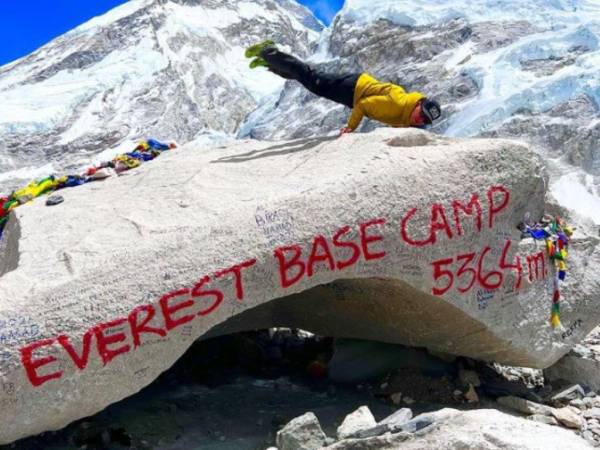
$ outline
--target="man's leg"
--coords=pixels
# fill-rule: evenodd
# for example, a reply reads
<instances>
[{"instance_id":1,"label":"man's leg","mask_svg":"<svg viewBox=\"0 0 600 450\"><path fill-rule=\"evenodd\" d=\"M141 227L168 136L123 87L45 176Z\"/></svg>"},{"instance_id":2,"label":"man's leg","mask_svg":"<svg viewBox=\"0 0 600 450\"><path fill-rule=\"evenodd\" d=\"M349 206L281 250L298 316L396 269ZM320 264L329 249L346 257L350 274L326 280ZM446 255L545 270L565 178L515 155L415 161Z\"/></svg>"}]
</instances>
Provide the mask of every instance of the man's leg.
<instances>
[{"instance_id":1,"label":"man's leg","mask_svg":"<svg viewBox=\"0 0 600 450\"><path fill-rule=\"evenodd\" d=\"M311 79L311 68L305 63L293 56L280 51L274 46L268 46L259 53L259 56L267 62L269 70L285 79L292 79L300 81L302 79Z\"/></svg>"},{"instance_id":2,"label":"man's leg","mask_svg":"<svg viewBox=\"0 0 600 450\"><path fill-rule=\"evenodd\" d=\"M360 74L347 74L339 75L329 74L315 69L291 55L282 52L273 46L270 46L261 51L260 56L267 62L269 70L283 78L297 80L313 93L317 95L342 104L350 108L353 108L353 98L355 85Z\"/></svg>"},{"instance_id":3,"label":"man's leg","mask_svg":"<svg viewBox=\"0 0 600 450\"><path fill-rule=\"evenodd\" d=\"M319 71L315 71L314 85L311 91L317 95L344 105L352 109L355 87L360 74L356 73L336 74L331 74Z\"/></svg>"}]
</instances>

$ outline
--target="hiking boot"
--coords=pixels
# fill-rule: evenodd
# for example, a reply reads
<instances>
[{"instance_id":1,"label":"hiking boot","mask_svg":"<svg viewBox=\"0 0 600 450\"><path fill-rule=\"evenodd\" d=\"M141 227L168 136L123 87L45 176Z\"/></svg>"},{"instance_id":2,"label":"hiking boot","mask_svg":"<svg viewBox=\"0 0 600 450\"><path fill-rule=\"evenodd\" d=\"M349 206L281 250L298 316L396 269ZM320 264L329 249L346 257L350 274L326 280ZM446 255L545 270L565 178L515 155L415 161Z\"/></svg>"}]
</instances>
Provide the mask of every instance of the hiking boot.
<instances>
[{"instance_id":1,"label":"hiking boot","mask_svg":"<svg viewBox=\"0 0 600 450\"><path fill-rule=\"evenodd\" d=\"M259 67L268 67L268 65L266 61L262 58L260 57L256 57L250 62L249 67L252 69Z\"/></svg>"},{"instance_id":2,"label":"hiking boot","mask_svg":"<svg viewBox=\"0 0 600 450\"><path fill-rule=\"evenodd\" d=\"M266 40L258 44L253 45L247 48L245 52L245 57L248 58L252 58L258 56L259 56L260 52L266 47L274 44L275 43L271 40Z\"/></svg>"}]
</instances>

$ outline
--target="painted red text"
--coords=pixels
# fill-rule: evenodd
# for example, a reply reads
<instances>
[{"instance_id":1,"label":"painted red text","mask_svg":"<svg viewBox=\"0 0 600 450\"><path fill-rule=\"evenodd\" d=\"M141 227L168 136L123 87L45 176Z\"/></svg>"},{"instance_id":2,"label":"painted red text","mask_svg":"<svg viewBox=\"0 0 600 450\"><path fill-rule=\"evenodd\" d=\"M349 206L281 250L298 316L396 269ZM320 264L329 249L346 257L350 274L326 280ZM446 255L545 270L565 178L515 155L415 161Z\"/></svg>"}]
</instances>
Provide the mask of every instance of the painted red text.
<instances>
[{"instance_id":1,"label":"painted red text","mask_svg":"<svg viewBox=\"0 0 600 450\"><path fill-rule=\"evenodd\" d=\"M377 260L385 257L386 253L383 249L383 237L380 230L386 224L386 219L378 218L359 224L358 243L346 238L350 230L349 226L342 227L334 233L330 243L324 235L318 235L313 238L312 244L307 256L301 246L297 244L279 247L273 252L277 262L280 276L280 283L283 288L288 288L299 282L306 276L310 278L314 275L316 267L320 266L324 267L329 271L341 270L357 263L362 255L365 261Z\"/></svg>"},{"instance_id":2,"label":"painted red text","mask_svg":"<svg viewBox=\"0 0 600 450\"><path fill-rule=\"evenodd\" d=\"M428 232L425 236L417 237L414 231L409 230L411 224L419 212L418 208L410 208L400 220L400 234L403 241L410 246L421 247L434 244L443 236L450 240L455 236L462 236L464 232L463 224L464 216L471 216L477 232L482 231L482 206L478 195L473 193L467 202L456 200L451 201L452 222L450 219L446 209L441 203L435 203L430 206ZM504 186L491 186L486 193L487 201L486 208L489 228L493 228L494 218L507 207L510 199L510 192Z\"/></svg>"}]
</instances>

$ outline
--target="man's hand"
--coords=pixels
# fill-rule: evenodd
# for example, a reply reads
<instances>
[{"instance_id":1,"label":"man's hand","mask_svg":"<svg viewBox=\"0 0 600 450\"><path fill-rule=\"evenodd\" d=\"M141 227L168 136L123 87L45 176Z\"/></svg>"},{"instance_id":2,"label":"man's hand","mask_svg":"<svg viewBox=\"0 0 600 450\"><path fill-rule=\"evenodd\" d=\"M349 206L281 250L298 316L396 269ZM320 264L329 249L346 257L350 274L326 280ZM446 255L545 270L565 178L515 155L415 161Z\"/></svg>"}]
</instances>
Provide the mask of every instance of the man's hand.
<instances>
[{"instance_id":1,"label":"man's hand","mask_svg":"<svg viewBox=\"0 0 600 450\"><path fill-rule=\"evenodd\" d=\"M351 133L352 131L352 129L348 127L343 127L340 131L339 137L340 136L344 135L342 134Z\"/></svg>"}]
</instances>

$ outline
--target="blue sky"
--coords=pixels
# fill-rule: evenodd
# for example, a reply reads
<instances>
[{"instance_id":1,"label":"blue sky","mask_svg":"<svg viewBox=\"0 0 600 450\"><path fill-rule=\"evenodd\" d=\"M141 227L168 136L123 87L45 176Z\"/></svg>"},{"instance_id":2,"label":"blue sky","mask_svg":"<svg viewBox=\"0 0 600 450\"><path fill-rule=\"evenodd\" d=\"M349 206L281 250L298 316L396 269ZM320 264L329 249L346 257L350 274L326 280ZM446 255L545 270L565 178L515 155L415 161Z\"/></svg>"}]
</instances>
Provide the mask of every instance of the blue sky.
<instances>
[{"instance_id":1,"label":"blue sky","mask_svg":"<svg viewBox=\"0 0 600 450\"><path fill-rule=\"evenodd\" d=\"M303 4L312 10L315 15L325 23L329 24L334 16L339 10L343 6L344 0L296 0Z\"/></svg>"},{"instance_id":2,"label":"blue sky","mask_svg":"<svg viewBox=\"0 0 600 450\"><path fill-rule=\"evenodd\" d=\"M30 53L49 41L93 17L102 14L116 6L125 2L125 0L0 0L0 66ZM317 17L327 24L343 4L343 0L298 0L303 4L312 9Z\"/></svg>"}]
</instances>

